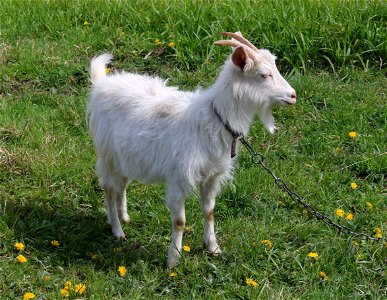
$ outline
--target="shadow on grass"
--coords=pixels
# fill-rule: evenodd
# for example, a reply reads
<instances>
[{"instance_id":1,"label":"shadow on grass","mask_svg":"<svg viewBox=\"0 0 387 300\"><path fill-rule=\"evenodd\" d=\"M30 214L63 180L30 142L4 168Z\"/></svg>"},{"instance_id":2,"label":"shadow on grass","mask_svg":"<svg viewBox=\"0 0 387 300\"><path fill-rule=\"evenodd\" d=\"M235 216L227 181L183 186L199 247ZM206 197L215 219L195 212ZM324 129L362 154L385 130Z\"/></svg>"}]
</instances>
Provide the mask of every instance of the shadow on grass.
<instances>
[{"instance_id":1,"label":"shadow on grass","mask_svg":"<svg viewBox=\"0 0 387 300\"><path fill-rule=\"evenodd\" d=\"M7 205L7 210L5 216L5 223L13 232L14 238L25 243L37 258L44 262L48 259L50 265L66 266L74 264L81 264L94 263L96 269L108 269L107 266L123 264L128 265L135 264L139 261L143 261L156 267L165 268L165 262L164 251L159 250L165 246L157 242L151 244L144 237L145 243L138 239L142 237L143 224L131 223L123 228L127 235L126 240L118 240L113 237L105 214L101 211L96 210L89 207L73 209L55 208L45 206L41 203L35 203L31 202L24 205L12 203ZM61 244L57 247L50 244L52 240L56 240Z\"/></svg>"}]
</instances>

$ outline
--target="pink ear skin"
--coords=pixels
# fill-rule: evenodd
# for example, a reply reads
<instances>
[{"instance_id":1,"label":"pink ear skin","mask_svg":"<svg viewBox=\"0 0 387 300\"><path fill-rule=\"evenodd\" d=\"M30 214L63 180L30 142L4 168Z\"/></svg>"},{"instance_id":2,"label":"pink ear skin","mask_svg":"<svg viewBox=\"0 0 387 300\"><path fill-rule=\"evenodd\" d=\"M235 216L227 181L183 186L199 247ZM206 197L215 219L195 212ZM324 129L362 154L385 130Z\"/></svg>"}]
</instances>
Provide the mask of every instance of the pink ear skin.
<instances>
[{"instance_id":1,"label":"pink ear skin","mask_svg":"<svg viewBox=\"0 0 387 300\"><path fill-rule=\"evenodd\" d=\"M237 66L243 71L247 61L247 54L243 46L240 46L236 48L232 55L232 59L233 63Z\"/></svg>"}]
</instances>

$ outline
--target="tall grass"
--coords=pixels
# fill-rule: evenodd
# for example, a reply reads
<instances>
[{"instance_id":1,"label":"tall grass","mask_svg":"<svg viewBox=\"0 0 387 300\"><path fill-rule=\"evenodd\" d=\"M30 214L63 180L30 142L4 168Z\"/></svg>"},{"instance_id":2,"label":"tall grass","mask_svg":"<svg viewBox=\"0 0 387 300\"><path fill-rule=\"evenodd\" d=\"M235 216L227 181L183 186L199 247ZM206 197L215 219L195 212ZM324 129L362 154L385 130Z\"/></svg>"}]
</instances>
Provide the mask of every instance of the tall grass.
<instances>
[{"instance_id":1,"label":"tall grass","mask_svg":"<svg viewBox=\"0 0 387 300\"><path fill-rule=\"evenodd\" d=\"M201 59L221 50L213 50L212 42L219 38L219 32L240 30L256 44L273 51L281 58L283 66L290 70L304 72L316 68L335 69L347 66L366 69L370 67L385 68L387 53L387 28L386 24L387 8L384 1L353 0L339 1L312 1L294 0L272 1L220 1L215 4L211 1L108 1L12 1L6 0L3 5L8 10L2 16L2 39L11 43L27 43L31 39L54 39L66 44L80 38L87 43L86 54L91 55L100 50L115 47L118 54L127 55L129 51L144 50L137 48L146 41L151 41L156 38L176 41L175 61L179 67L190 71L202 63ZM85 20L92 24L88 30L79 31ZM117 38L119 32L125 32L128 36L119 42ZM41 14L44 9L56 13ZM94 53L88 53L92 48Z\"/></svg>"}]
</instances>

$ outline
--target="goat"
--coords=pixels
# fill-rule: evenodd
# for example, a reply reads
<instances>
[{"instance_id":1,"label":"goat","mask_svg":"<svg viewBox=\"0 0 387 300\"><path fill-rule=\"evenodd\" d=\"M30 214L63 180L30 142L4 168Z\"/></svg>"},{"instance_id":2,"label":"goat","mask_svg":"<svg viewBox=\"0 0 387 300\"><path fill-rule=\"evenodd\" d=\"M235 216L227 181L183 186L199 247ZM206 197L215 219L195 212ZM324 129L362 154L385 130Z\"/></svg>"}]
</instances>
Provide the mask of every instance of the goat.
<instances>
[{"instance_id":1,"label":"goat","mask_svg":"<svg viewBox=\"0 0 387 300\"><path fill-rule=\"evenodd\" d=\"M225 63L219 77L208 90L191 92L181 91L174 87L166 86L166 82L159 78L123 72L105 75L106 65L113 59L111 54L103 54L92 59L90 69L92 85L86 112L89 130L94 142L97 157L96 170L101 186L104 191L108 218L114 237L125 238L120 221L129 222L126 200L126 188L129 181L136 180L146 183L163 182L167 183L166 204L171 214L173 234L168 253L167 267L172 268L177 264L182 246L182 238L186 220L185 213L185 199L190 192L199 191L202 203L202 211L204 219L204 241L210 253L217 255L221 253L215 234L214 223L215 198L223 181L231 178L234 164L235 145L238 137L247 134L253 120L254 114L258 113L261 120L269 132L273 133L275 129L272 108L276 106L290 106L296 103L296 92L280 74L275 64L275 57L268 50L258 49L238 32L234 33L226 32L221 34L233 39L217 41L215 45L224 45L233 47L233 53Z\"/></svg>"}]
</instances>

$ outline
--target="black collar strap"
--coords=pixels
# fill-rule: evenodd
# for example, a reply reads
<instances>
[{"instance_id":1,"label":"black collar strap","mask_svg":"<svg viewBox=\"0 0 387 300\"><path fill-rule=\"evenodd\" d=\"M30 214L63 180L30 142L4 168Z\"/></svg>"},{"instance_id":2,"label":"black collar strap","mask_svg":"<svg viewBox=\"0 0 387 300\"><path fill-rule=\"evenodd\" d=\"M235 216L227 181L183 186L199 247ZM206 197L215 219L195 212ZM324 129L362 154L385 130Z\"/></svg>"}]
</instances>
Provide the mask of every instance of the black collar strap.
<instances>
[{"instance_id":1,"label":"black collar strap","mask_svg":"<svg viewBox=\"0 0 387 300\"><path fill-rule=\"evenodd\" d=\"M213 109L215 114L228 132L230 133L233 138L233 140L231 146L231 158L235 157L236 153L236 143L238 139L243 138L243 134L239 132L233 130L230 126L228 122L224 122L218 111L216 109L214 105L213 104Z\"/></svg>"}]
</instances>

